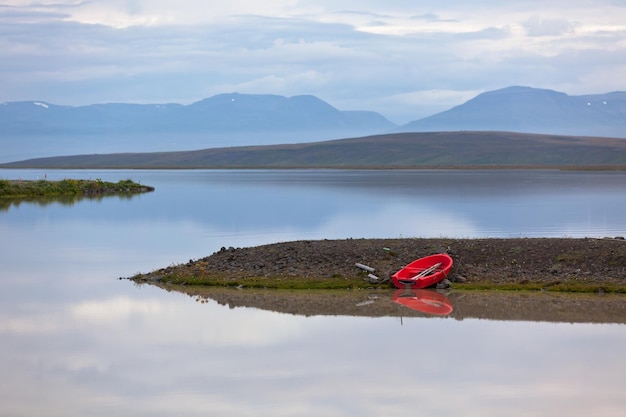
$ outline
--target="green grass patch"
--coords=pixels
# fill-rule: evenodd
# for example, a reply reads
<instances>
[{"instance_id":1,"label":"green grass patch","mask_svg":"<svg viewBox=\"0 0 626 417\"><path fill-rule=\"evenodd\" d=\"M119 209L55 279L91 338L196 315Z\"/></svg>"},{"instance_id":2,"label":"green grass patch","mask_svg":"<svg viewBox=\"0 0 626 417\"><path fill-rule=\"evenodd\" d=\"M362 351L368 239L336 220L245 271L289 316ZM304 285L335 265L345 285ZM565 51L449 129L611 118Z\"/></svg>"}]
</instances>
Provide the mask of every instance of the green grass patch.
<instances>
[{"instance_id":1,"label":"green grass patch","mask_svg":"<svg viewBox=\"0 0 626 417\"><path fill-rule=\"evenodd\" d=\"M84 196L112 194L129 194L141 192L154 191L153 187L143 185L136 183L131 180L121 180L116 183L104 181L100 179L93 180L71 179L65 179L58 181L38 180L34 181L18 180L10 180L2 179L0 182L0 198L8 198L17 199L22 198L27 199L49 197L72 196Z\"/></svg>"},{"instance_id":2,"label":"green grass patch","mask_svg":"<svg viewBox=\"0 0 626 417\"><path fill-rule=\"evenodd\" d=\"M263 289L296 290L337 290L370 288L374 286L362 278L349 278L334 275L326 278L288 277L281 276L263 277L245 277L213 276L186 274L165 273L157 278L151 274L144 275L140 274L130 278L137 283L154 281L164 284L211 287L233 287ZM563 282L549 282L499 283L484 282L472 283L452 283L452 289L472 291L527 291L536 292L543 291L563 293L603 293L626 294L626 284ZM391 288L395 288L390 284L382 284Z\"/></svg>"},{"instance_id":3,"label":"green grass patch","mask_svg":"<svg viewBox=\"0 0 626 417\"><path fill-rule=\"evenodd\" d=\"M158 282L176 285L198 286L213 287L236 287L264 289L314 290L327 290L350 289L366 288L372 286L364 280L353 278L347 278L339 276L335 276L326 278L316 278L284 277L280 276L270 277L248 277L240 278L213 276L183 275L168 274L161 277ZM142 281L145 279L141 275L131 278L136 281Z\"/></svg>"},{"instance_id":4,"label":"green grass patch","mask_svg":"<svg viewBox=\"0 0 626 417\"><path fill-rule=\"evenodd\" d=\"M456 289L472 291L476 290L481 291L542 291L566 293L603 293L626 294L626 285L612 284L588 283L501 283L490 283L483 282L479 283L454 283L452 288Z\"/></svg>"}]
</instances>

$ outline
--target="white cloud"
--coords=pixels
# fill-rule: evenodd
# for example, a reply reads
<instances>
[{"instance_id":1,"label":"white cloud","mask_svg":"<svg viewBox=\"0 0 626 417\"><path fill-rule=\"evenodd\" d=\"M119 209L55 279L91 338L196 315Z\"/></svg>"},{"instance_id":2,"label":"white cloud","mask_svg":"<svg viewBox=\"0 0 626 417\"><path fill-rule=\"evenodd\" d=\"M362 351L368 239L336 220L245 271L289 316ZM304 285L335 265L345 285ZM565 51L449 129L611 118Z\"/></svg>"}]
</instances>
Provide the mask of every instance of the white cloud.
<instances>
[{"instance_id":1,"label":"white cloud","mask_svg":"<svg viewBox=\"0 0 626 417\"><path fill-rule=\"evenodd\" d=\"M369 237L389 236L393 237L456 236L460 235L470 236L475 235L475 228L469 219L461 219L423 207L398 202L397 204L388 209L372 214L351 213L347 216L337 216L328 220L318 231L320 237L342 238L350 237L349 231L362 229L362 236Z\"/></svg>"},{"instance_id":2,"label":"white cloud","mask_svg":"<svg viewBox=\"0 0 626 417\"><path fill-rule=\"evenodd\" d=\"M43 337L50 334L61 335L69 335L77 331L89 333L94 339L102 339L105 344L114 344L116 340L109 340L111 332L115 330L117 339L121 337L130 343L143 343L147 341L174 346L185 344L200 344L208 346L246 345L251 346L270 346L292 340L297 340L303 336L300 326L292 316L266 313L245 309L229 310L229 320L207 320L221 315L224 308L211 300L208 304L197 305L182 298L166 301L157 298L145 299L120 296L112 298L97 299L70 305L63 309L32 313L28 316L0 316L0 333L26 335ZM178 319L182 315L196 318L182 322ZM141 333L136 329L139 324L142 329ZM128 325L119 327L121 322Z\"/></svg>"},{"instance_id":3,"label":"white cloud","mask_svg":"<svg viewBox=\"0 0 626 417\"><path fill-rule=\"evenodd\" d=\"M212 1L184 0L101 0L80 3L71 13L70 20L83 23L100 24L115 27L125 27L137 25L190 25L217 22L226 17L249 14L254 15L268 15L282 17L288 16L290 5L294 2L289 0L273 0L269 2L250 2L246 0Z\"/></svg>"},{"instance_id":4,"label":"white cloud","mask_svg":"<svg viewBox=\"0 0 626 417\"><path fill-rule=\"evenodd\" d=\"M573 25L565 19L543 19L537 15L533 16L524 23L524 27L529 36L557 36L565 34L572 31Z\"/></svg>"}]
</instances>

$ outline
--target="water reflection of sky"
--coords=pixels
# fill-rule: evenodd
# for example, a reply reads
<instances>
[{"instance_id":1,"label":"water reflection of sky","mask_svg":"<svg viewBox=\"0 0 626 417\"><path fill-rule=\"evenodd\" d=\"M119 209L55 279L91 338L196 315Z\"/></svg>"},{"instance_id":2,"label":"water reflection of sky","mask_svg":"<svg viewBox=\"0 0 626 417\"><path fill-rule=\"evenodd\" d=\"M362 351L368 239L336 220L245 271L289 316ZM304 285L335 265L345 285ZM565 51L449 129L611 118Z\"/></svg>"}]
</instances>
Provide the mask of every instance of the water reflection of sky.
<instances>
[{"instance_id":1,"label":"water reflection of sky","mask_svg":"<svg viewBox=\"0 0 626 417\"><path fill-rule=\"evenodd\" d=\"M197 229L198 233L186 235L191 239L202 236L207 240L220 240L224 246L306 238L387 237L452 237L569 236L573 237L617 235L624 233L626 221L626 173L589 173L549 171L442 171L345 171L177 171L173 172L147 171L63 171L49 174L50 178L64 174L117 180L128 177L157 187L157 191L127 200L86 201L75 205L69 210L59 205L46 208L46 216L38 221L74 221L86 216L88 221L126 223L136 229L161 229L171 225ZM25 205L13 210L13 222L19 222L22 217L29 219L40 207ZM27 178L42 173L19 171ZM3 170L0 176L6 176L9 171Z\"/></svg>"},{"instance_id":2,"label":"water reflection of sky","mask_svg":"<svg viewBox=\"0 0 626 417\"><path fill-rule=\"evenodd\" d=\"M32 305L29 312L16 317L4 312L0 329L4 343L0 349L0 363L5 375L15 375L10 384L4 384L0 395L6 415L187 415L262 416L291 415L362 415L366 416L463 415L488 416L515 415L622 416L626 403L623 393L626 365L622 352L626 339L623 325L585 325L434 319L320 317L295 316L241 308L233 309L210 302L202 305L184 296L144 287L131 294L72 302L64 306Z\"/></svg>"},{"instance_id":3,"label":"water reflection of sky","mask_svg":"<svg viewBox=\"0 0 626 417\"><path fill-rule=\"evenodd\" d=\"M534 173L459 173L349 172L235 172L57 171L48 173L49 178L68 176L112 180L131 178L158 187L156 192L129 199L84 200L71 206L20 204L0 213L0 372L0 416L168 416L172 415L269 416L433 416L517 416L622 416L626 407L626 360L622 352L626 342L626 326L409 318L303 317L194 301L188 297L145 286L138 287L117 278L208 255L222 246L246 246L287 240L355 237L532 236L623 235L626 228L626 174ZM18 175L33 178L41 172L3 170L0 178Z\"/></svg>"}]
</instances>

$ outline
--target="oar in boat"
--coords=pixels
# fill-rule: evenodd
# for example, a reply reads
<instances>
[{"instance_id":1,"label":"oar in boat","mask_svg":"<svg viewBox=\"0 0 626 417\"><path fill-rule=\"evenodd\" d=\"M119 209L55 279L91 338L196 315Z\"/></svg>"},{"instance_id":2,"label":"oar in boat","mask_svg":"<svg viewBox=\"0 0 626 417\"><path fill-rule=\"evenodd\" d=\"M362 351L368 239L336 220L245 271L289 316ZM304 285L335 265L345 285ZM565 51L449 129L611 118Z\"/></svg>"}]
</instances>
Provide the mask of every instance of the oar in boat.
<instances>
[{"instance_id":1,"label":"oar in boat","mask_svg":"<svg viewBox=\"0 0 626 417\"><path fill-rule=\"evenodd\" d=\"M437 263L415 275L410 279L418 279L429 275L436 271L442 264L441 263Z\"/></svg>"}]
</instances>

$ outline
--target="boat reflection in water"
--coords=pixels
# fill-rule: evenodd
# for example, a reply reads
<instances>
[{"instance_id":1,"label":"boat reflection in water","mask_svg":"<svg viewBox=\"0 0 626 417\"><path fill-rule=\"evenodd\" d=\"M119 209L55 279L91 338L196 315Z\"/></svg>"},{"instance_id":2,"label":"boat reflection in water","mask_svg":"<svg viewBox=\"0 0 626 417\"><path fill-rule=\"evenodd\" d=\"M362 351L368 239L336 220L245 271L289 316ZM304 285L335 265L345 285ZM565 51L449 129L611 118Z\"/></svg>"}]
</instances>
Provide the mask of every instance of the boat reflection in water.
<instances>
[{"instance_id":1,"label":"boat reflection in water","mask_svg":"<svg viewBox=\"0 0 626 417\"><path fill-rule=\"evenodd\" d=\"M453 307L448 297L433 290L423 289L406 289L404 290L396 290L392 297L393 301L397 303L417 311L433 315L446 316L453 312Z\"/></svg>"}]
</instances>

